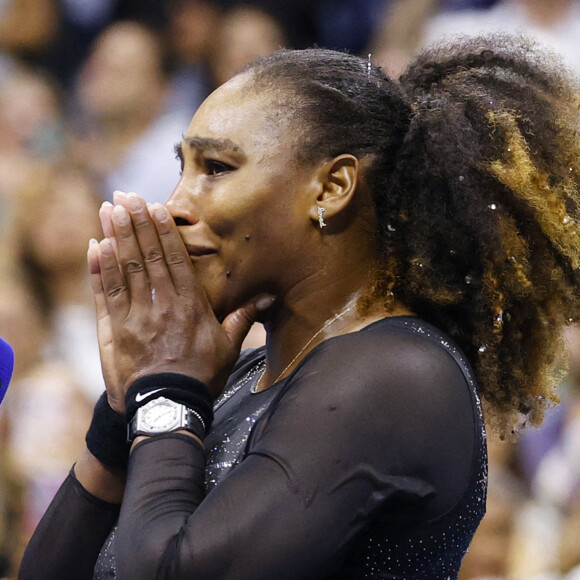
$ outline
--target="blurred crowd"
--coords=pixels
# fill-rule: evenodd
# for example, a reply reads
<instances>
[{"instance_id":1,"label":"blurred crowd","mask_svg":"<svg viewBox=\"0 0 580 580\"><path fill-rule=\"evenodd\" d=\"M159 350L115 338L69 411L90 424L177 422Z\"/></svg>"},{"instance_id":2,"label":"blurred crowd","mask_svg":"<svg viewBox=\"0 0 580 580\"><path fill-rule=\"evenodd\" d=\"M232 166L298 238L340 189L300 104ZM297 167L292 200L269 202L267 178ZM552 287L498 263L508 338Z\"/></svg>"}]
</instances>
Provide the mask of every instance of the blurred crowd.
<instances>
[{"instance_id":1,"label":"blurred crowd","mask_svg":"<svg viewBox=\"0 0 580 580\"><path fill-rule=\"evenodd\" d=\"M554 49L580 74L580 2L572 0L259 0L242 2L234 0L0 0L0 335L12 343L16 353L15 375L0 414L0 578L14 578L23 548L39 518L82 447L93 406L104 387L100 369L93 308L85 261L89 237L100 237L98 208L116 189L139 192L149 202L166 200L177 181L179 169L173 150L195 110L212 89L229 78L246 63L277 48L319 46L348 50L368 57L396 77L419 48L450 33L474 34L498 29L529 32ZM580 330L569 328L564 337L571 352L571 369L560 385L562 404L550 412L542 429L525 429L511 441L500 441L491 434L488 510L464 564L461 579L580 580ZM264 338L259 327L249 340L258 345Z\"/></svg>"}]
</instances>

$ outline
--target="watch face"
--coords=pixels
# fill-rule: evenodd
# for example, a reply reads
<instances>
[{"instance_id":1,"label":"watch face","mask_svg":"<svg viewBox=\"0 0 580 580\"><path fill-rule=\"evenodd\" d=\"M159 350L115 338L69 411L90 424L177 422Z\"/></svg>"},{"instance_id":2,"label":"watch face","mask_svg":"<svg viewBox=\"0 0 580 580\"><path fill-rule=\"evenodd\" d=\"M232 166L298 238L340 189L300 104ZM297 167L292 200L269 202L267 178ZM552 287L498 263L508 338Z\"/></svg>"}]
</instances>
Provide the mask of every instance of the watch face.
<instances>
[{"instance_id":1,"label":"watch face","mask_svg":"<svg viewBox=\"0 0 580 580\"><path fill-rule=\"evenodd\" d=\"M171 401L157 399L151 407L149 404L142 408L142 426L146 429L152 431L157 431L162 432L176 428L180 422L180 407Z\"/></svg>"}]
</instances>

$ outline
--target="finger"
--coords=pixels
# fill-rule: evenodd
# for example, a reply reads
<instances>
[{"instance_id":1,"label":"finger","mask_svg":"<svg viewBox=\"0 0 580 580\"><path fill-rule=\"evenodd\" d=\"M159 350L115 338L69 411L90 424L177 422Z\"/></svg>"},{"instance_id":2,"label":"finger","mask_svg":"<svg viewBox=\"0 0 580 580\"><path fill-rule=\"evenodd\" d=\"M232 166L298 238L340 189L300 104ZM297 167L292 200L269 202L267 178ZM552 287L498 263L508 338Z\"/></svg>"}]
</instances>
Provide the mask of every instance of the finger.
<instances>
[{"instance_id":1,"label":"finger","mask_svg":"<svg viewBox=\"0 0 580 580\"><path fill-rule=\"evenodd\" d=\"M262 295L231 313L222 321L222 326L229 338L232 345L236 350L240 350L243 342L251 327L256 320L259 313L271 307L275 300L275 296L267 294Z\"/></svg>"},{"instance_id":2,"label":"finger","mask_svg":"<svg viewBox=\"0 0 580 580\"><path fill-rule=\"evenodd\" d=\"M151 300L151 284L145 266L144 260L129 212L123 205L116 205L113 210L112 218L115 234L117 240L118 262L122 272L133 304L149 304Z\"/></svg>"},{"instance_id":3,"label":"finger","mask_svg":"<svg viewBox=\"0 0 580 580\"><path fill-rule=\"evenodd\" d=\"M87 259L91 286L95 302L95 306L97 314L97 318L101 318L108 315L108 311L101 278L99 259L99 245L97 240L93 238L89 241L89 247L87 253Z\"/></svg>"},{"instance_id":4,"label":"finger","mask_svg":"<svg viewBox=\"0 0 580 580\"><path fill-rule=\"evenodd\" d=\"M170 290L172 285L170 275L156 227L152 219L148 208L143 199L134 193L129 193L122 202L123 206L129 213L137 242L143 261L150 285L157 292L163 293L163 290Z\"/></svg>"},{"instance_id":5,"label":"finger","mask_svg":"<svg viewBox=\"0 0 580 580\"><path fill-rule=\"evenodd\" d=\"M157 202L151 205L150 210L159 238L169 273L174 287L178 294L185 296L194 294L205 296L205 292L196 278L191 260L180 234L174 221L165 207Z\"/></svg>"},{"instance_id":6,"label":"finger","mask_svg":"<svg viewBox=\"0 0 580 580\"><path fill-rule=\"evenodd\" d=\"M126 284L119 267L119 263L115 254L111 241L105 237L98 245L98 259L100 278L107 310L112 317L126 317L130 308L130 298Z\"/></svg>"},{"instance_id":7,"label":"finger","mask_svg":"<svg viewBox=\"0 0 580 580\"><path fill-rule=\"evenodd\" d=\"M99 210L99 216L104 236L110 239L114 236L114 230L112 222L112 211L114 206L110 202L106 201L102 203L102 204Z\"/></svg>"},{"instance_id":8,"label":"finger","mask_svg":"<svg viewBox=\"0 0 580 580\"><path fill-rule=\"evenodd\" d=\"M109 317L108 307L104 289L102 282L99 261L99 242L94 238L89 241L89 248L87 253L87 257L89 268L90 281L94 299L97 319L97 324L100 347L107 347L112 341L112 337L110 325L106 323Z\"/></svg>"},{"instance_id":9,"label":"finger","mask_svg":"<svg viewBox=\"0 0 580 580\"><path fill-rule=\"evenodd\" d=\"M109 201L104 201L99 210L99 217L104 237L109 239L112 243L115 251L117 254L117 246L112 219L112 213L114 206Z\"/></svg>"}]
</instances>

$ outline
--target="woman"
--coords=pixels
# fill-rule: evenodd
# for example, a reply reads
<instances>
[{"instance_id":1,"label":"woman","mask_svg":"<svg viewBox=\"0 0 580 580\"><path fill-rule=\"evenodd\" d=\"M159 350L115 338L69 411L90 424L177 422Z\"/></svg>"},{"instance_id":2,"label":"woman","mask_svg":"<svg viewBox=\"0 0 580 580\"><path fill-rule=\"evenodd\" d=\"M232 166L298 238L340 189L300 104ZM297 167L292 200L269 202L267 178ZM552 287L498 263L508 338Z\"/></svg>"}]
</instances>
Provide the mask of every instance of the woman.
<instances>
[{"instance_id":1,"label":"woman","mask_svg":"<svg viewBox=\"0 0 580 580\"><path fill-rule=\"evenodd\" d=\"M575 85L525 41L497 37L444 47L420 57L397 83L357 57L325 50L283 51L261 59L213 93L196 113L178 149L183 175L166 206L146 206L137 195L121 193L100 213L106 238L89 246L89 261L100 324L101 353L108 394L97 407L87 438L88 449L64 484L28 547L20 578L92 578L124 579L180 578L455 578L470 540L484 512L486 485L485 435L478 393L485 398L504 432L524 417L538 423L547 404L555 401L553 369L559 364L561 326L579 318L578 153ZM243 336L255 319L266 322L267 347L238 355ZM120 452L126 420L132 441L129 459Z\"/></svg>"}]
</instances>

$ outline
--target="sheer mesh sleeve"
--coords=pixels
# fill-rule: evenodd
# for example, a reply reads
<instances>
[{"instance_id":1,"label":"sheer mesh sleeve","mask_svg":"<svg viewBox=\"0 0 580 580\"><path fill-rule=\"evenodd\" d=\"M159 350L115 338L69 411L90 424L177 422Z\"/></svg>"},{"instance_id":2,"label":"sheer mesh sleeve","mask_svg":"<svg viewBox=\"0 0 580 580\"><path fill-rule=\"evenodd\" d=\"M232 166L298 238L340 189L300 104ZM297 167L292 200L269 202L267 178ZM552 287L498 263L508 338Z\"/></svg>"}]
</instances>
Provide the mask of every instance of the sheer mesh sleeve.
<instances>
[{"instance_id":1,"label":"sheer mesh sleeve","mask_svg":"<svg viewBox=\"0 0 580 580\"><path fill-rule=\"evenodd\" d=\"M476 424L474 404L462 370L451 355L435 343L405 332L369 330L326 341L314 349L288 380L264 416L256 423L243 461L206 496L203 490L204 451L195 440L178 434L152 438L136 446L131 455L126 491L120 516L117 539L118 576L124 580L183 579L276 579L322 578L338 570L352 540L379 515L397 525L410 526L438 518L456 506L472 477Z\"/></svg>"},{"instance_id":2,"label":"sheer mesh sleeve","mask_svg":"<svg viewBox=\"0 0 580 580\"><path fill-rule=\"evenodd\" d=\"M102 501L89 494L80 484L71 471L38 526L26 550L18 576L18 580L92 580L94 565L104 542L118 518L120 506Z\"/></svg>"}]
</instances>

